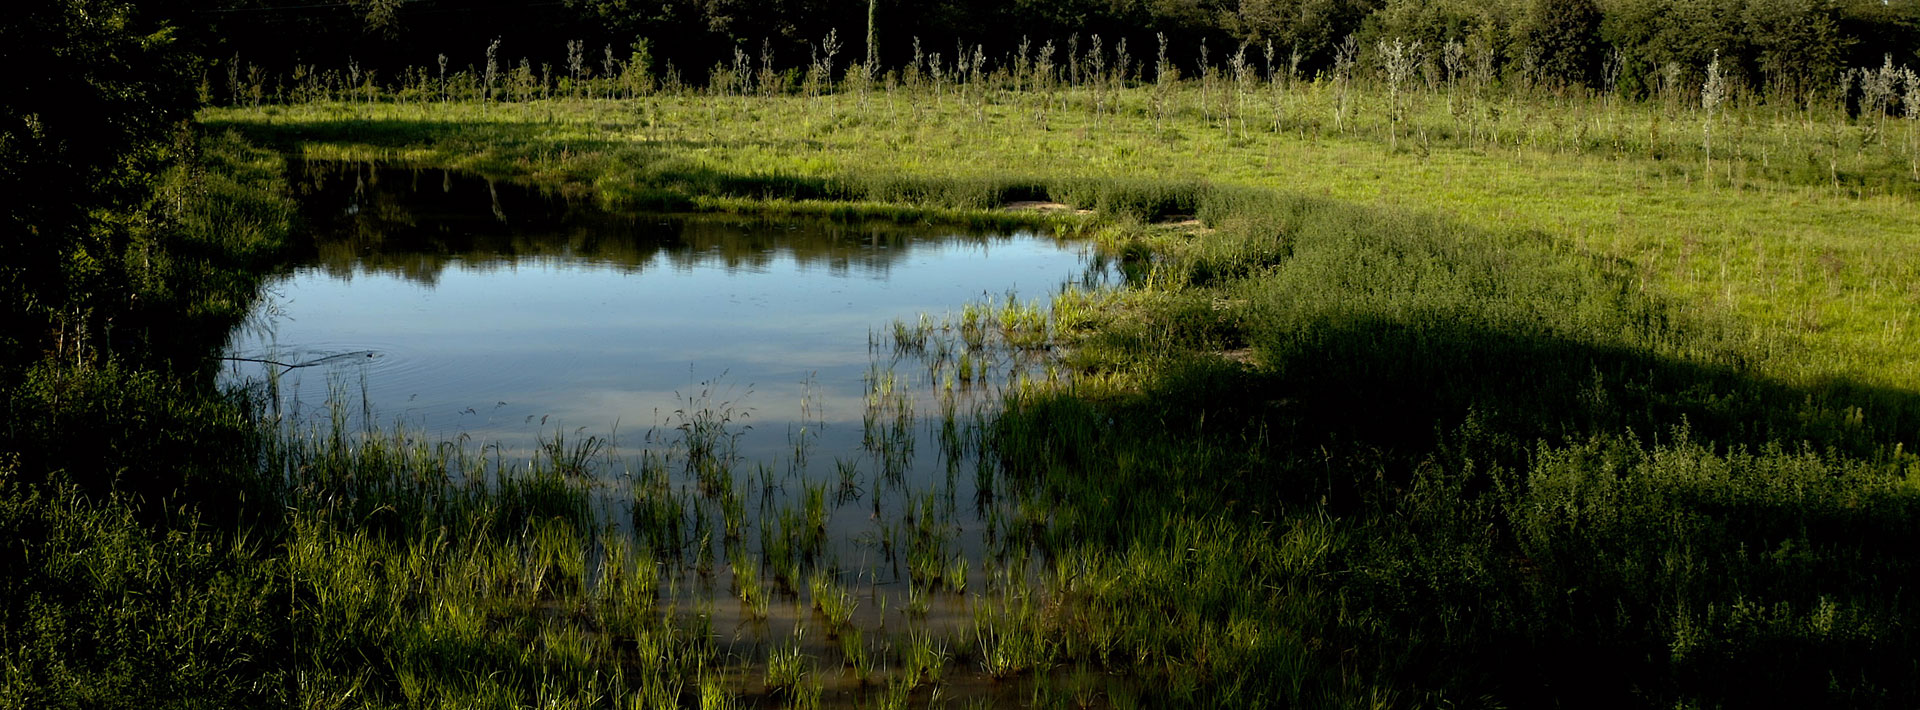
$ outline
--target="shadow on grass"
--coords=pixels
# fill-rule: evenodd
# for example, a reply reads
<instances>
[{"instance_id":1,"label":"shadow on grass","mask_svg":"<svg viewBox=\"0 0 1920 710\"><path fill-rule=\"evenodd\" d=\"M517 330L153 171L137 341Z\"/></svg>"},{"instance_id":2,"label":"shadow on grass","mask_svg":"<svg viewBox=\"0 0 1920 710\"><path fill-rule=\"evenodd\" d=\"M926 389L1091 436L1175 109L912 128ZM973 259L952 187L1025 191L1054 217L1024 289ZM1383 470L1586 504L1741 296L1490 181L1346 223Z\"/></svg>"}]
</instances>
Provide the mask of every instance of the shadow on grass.
<instances>
[{"instance_id":1,"label":"shadow on grass","mask_svg":"<svg viewBox=\"0 0 1920 710\"><path fill-rule=\"evenodd\" d=\"M1091 603L1169 597L1140 591L1157 576L1182 580L1170 635L1205 641L1253 618L1300 646L1216 660L1208 692L1227 705L1265 697L1296 704L1363 704L1387 696L1429 705L1910 705L1920 694L1912 661L1920 651L1911 623L1920 613L1904 580L1920 577L1910 551L1920 540L1920 491L1913 487L1920 392L1843 380L1799 384L1769 377L1741 327L1680 308L1636 287L1634 265L1560 250L1541 234L1493 234L1425 215L1257 191L1211 190L1200 207L1214 234L1152 243L1142 280L1175 285L1109 318L1073 348L1076 367L1147 373L1138 389L1043 392L1014 399L991 440L1010 472L1007 491L1045 507L1048 525L1030 532L1045 550L1099 560L1124 549L1130 559ZM1311 658L1305 669L1262 668L1263 658ZM1230 538L1226 553L1194 557L1212 538Z\"/></svg>"},{"instance_id":2,"label":"shadow on grass","mask_svg":"<svg viewBox=\"0 0 1920 710\"><path fill-rule=\"evenodd\" d=\"M1911 623L1920 613L1905 580L1920 578L1920 564L1909 553L1920 540L1920 493L1907 483L1920 393L1840 381L1808 387L1773 381L1736 364L1703 364L1627 346L1600 344L1437 313L1426 317L1347 316L1268 321L1251 332L1257 366L1200 353L1177 359L1137 392L1099 403L1064 393L1019 399L994 437L1016 490L1048 501L1056 528L1040 534L1046 548L1126 550L1184 520L1221 516L1262 537L1304 525L1331 524L1345 541L1310 573L1288 576L1249 558L1208 560L1227 589L1208 591L1207 573L1189 570L1194 598L1248 599L1189 609L1199 618L1244 616L1236 605L1266 606L1302 625L1288 632L1318 643L1318 688L1357 674L1384 691L1487 700L1512 705L1831 704L1901 707L1920 695L1912 662L1920 651ZM1290 595L1274 598L1240 580L1276 580Z\"/></svg>"},{"instance_id":3,"label":"shadow on grass","mask_svg":"<svg viewBox=\"0 0 1920 710\"><path fill-rule=\"evenodd\" d=\"M1160 356L1166 363L1139 391L1099 400L1064 393L1024 395L999 421L991 442L1009 470L1008 489L1044 500L1045 522L1028 530L1050 551L1092 550L1082 564L1136 554L1140 566L1097 594L1146 600L1124 614L1153 620L1161 651L1142 643L1134 673L1182 675L1207 693L1317 705L1387 695L1415 704L1546 705L1911 705L1920 694L1918 607L1906 585L1920 576L1920 492L1911 485L1920 393L1837 380L1806 387L1765 378L1724 334L1636 293L1622 264L1551 254L1533 239L1495 238L1422 217L1296 198L1215 192L1203 185L736 174L693 162L677 150L575 142L574 149L615 153L585 176L613 204L670 204L697 196L894 201L972 208L1043 196L1145 218L1196 211L1221 229L1163 265L1187 291L1140 328L1109 330L1115 352ZM395 148L469 137L455 124L373 121L306 129L246 128L265 141L340 140ZM172 442L155 460L185 458L203 437L185 428L132 440ZM1221 522L1234 542L1219 549L1178 535L1196 519ZM1247 620L1286 626L1241 645L1208 644ZM1298 561L1280 564L1297 529L1333 530ZM103 431L127 411L98 391L85 420ZM503 127L505 142L541 143L540 125ZM101 465L126 472L147 454L130 448ZM1253 367L1205 353L1231 347L1251 350ZM1178 588L1148 587L1152 571ZM67 396L51 381L45 399Z\"/></svg>"}]
</instances>

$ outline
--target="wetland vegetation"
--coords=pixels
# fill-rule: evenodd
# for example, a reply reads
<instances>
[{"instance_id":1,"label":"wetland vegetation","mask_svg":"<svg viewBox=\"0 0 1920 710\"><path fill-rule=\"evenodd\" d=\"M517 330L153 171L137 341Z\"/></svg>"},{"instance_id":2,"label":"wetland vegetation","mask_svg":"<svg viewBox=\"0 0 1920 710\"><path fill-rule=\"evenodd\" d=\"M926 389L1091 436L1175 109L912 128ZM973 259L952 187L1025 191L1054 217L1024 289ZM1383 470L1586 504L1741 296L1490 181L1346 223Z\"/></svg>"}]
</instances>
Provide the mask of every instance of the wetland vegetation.
<instances>
[{"instance_id":1,"label":"wetland vegetation","mask_svg":"<svg viewBox=\"0 0 1920 710\"><path fill-rule=\"evenodd\" d=\"M1665 4L1605 2L1572 19L1534 7L1514 27L1423 21L1407 2L1367 5L1323 43L1240 10L1230 44L1194 26L1127 46L1086 35L871 54L864 63L823 35L806 63L742 41L697 75L633 51L589 64L571 41L558 73L497 52L379 69L201 63L201 106L190 65L141 60L172 42L144 15L106 1L71 0L6 19L8 47L81 47L100 70L60 75L112 110L72 112L25 84L8 101L7 214L4 426L0 436L0 703L8 706L643 707L1910 706L1920 694L1916 543L1920 543L1920 211L1920 59L1812 53L1844 80L1796 81L1752 4L1721 54L1627 31ZM554 429L520 449L353 415L370 400L351 384L295 422L269 387L222 377L221 348L295 266L432 283L453 269L575 256L650 274L660 242L611 238L635 218L677 221L680 237L732 264L874 259L855 244L917 244L923 233L1034 233L1088 245L1117 278L956 302L847 329L865 356L848 420L827 426L812 379L753 385L803 390L773 405L718 373L694 375L646 425ZM1802 15L1875 48L1912 52L1910 18L1851 5ZM422 180L427 207L404 208L367 181ZM827 225L795 243L754 230L781 222ZM353 212L309 207L354 180ZM477 218L429 197L488 194ZM565 211L510 200L542 193ZM1595 44L1553 39L1573 25Z\"/></svg>"}]
</instances>

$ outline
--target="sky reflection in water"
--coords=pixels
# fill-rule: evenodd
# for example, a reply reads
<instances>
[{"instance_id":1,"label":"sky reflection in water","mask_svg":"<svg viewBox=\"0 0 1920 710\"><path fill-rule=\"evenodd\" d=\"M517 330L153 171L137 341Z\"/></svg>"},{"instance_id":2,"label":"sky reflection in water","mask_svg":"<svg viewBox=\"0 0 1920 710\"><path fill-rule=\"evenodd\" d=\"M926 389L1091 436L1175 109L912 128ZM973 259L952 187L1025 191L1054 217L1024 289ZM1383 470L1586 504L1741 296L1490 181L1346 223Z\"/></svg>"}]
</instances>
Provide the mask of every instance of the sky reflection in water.
<instances>
[{"instance_id":1,"label":"sky reflection in water","mask_svg":"<svg viewBox=\"0 0 1920 710\"><path fill-rule=\"evenodd\" d=\"M366 410L381 429L401 424L437 440L466 434L475 444L498 443L521 453L554 432L617 435L621 445L637 445L648 428L671 429L677 408L728 405L752 431L740 440L742 453L754 459L789 451L788 429L806 407L816 428L825 423L824 452L859 443L867 373L888 358L869 349L869 337L887 339L892 320L955 314L969 301L1040 298L1099 273L1077 249L1037 235L990 236L939 228L613 214L525 187L451 173L338 164L308 166L298 188L314 241L294 272L270 284L263 311L230 342L229 355L296 363L342 354L366 353L284 373L279 385L286 412L322 423L330 396L343 400L356 428ZM264 377L271 367L236 361L227 372L231 381Z\"/></svg>"}]
</instances>

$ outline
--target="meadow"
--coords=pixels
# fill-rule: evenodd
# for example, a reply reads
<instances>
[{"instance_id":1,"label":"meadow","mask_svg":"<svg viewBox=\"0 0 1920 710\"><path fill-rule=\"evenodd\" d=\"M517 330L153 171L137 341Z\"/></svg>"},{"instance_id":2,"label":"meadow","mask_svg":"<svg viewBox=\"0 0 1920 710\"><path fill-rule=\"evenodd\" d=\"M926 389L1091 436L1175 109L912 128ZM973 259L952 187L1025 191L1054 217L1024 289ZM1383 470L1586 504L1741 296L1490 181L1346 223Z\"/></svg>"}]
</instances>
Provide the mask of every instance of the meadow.
<instances>
[{"instance_id":1,"label":"meadow","mask_svg":"<svg viewBox=\"0 0 1920 710\"><path fill-rule=\"evenodd\" d=\"M1309 80L1241 55L1195 78L1149 81L1103 69L925 63L888 75L717 71L709 86L480 80L264 86L198 116L208 140L252 161L212 169L261 188L261 212L221 218L291 231L271 197L287 158L446 166L544 185L619 209L720 212L1036 227L1097 244L1128 283L1060 294L1048 304L970 304L882 331L891 367L933 387L974 376L959 355L989 354L1007 374L994 408L915 412L876 376L868 424L879 465L925 430L991 492L987 553L954 555L952 501L922 490L882 546L910 571L905 589L860 591L870 572L818 554L833 479L802 477L790 498L753 493L761 465L730 455L727 405L698 399L647 448L616 452L598 438L555 439L529 462L339 423L285 436L240 392L200 401L128 385L110 371L75 382L30 379L11 439L57 442L133 417L153 430L102 446L38 448L50 461L1 462L0 530L22 543L9 556L6 661L0 699L12 705L99 706L167 696L199 704L325 707L1165 706L1910 705L1920 692L1911 547L1920 539L1920 351L1916 114L1856 115L1848 94L1781 101L1678 85L1646 98L1501 84L1466 73L1336 72ZM115 469L129 485L89 490L24 471ZM238 303L252 283L236 276L226 297ZM877 470L846 485L883 486Z\"/></svg>"}]
</instances>

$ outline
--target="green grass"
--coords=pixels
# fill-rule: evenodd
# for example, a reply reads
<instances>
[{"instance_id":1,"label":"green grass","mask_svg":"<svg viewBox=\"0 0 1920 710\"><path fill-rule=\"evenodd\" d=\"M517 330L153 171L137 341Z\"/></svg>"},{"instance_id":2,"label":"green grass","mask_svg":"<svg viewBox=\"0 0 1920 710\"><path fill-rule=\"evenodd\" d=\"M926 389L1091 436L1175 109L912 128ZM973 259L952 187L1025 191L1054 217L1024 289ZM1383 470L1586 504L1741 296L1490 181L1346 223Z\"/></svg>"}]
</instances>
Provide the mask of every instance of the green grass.
<instances>
[{"instance_id":1,"label":"green grass","mask_svg":"<svg viewBox=\"0 0 1920 710\"><path fill-rule=\"evenodd\" d=\"M1271 102L1249 100L1248 110L1268 112L1231 131L1220 124L1217 95L1187 85L1173 91L1168 119L1154 121L1149 88L1122 93L1115 114L1056 110L1037 122L1034 96L991 93L982 119L951 99L907 92L808 99L668 96L626 102L554 102L499 106L319 104L252 110L209 109L202 119L317 158L388 159L460 167L593 188L616 205L631 191L676 195L675 207L701 208L737 200L831 200L815 210L846 210L845 201L954 209L988 208L1016 200L1050 198L1140 220L1198 212L1208 187L1256 187L1443 215L1494 233L1538 234L1556 246L1634 265L1637 286L1657 290L1699 310L1732 314L1786 375L1811 379L1846 376L1881 385L1913 382L1920 372L1906 347L1914 328L1911 212L1917 191L1897 132L1920 129L1910 121L1888 119L1885 135L1830 108L1736 107L1722 121L1714 176L1702 176L1701 113L1675 104L1500 95L1475 102L1478 118L1448 113L1444 94L1420 94L1401 134L1428 136L1420 149L1388 150L1383 100L1365 92L1342 129L1331 126L1329 88L1303 83L1282 93L1280 131L1271 130ZM1054 100L1077 108L1092 101L1084 92L1059 92Z\"/></svg>"},{"instance_id":2,"label":"green grass","mask_svg":"<svg viewBox=\"0 0 1920 710\"><path fill-rule=\"evenodd\" d=\"M15 448L0 460L0 534L6 540L0 705L79 707L147 701L254 706L917 705L972 680L1001 690L968 699L1012 704L1216 707L1596 704L1725 707L1778 704L1904 707L1920 697L1913 550L1920 511L1920 360L1914 349L1913 189L1897 142L1829 112L1741 106L1719 120L1711 177L1695 142L1702 117L1680 106L1503 94L1448 113L1445 95L1417 95L1409 119L1390 128L1370 93L1334 127L1328 86L1298 85L1280 100L1182 85L1161 116L1152 89L1129 90L1097 113L1087 92L830 95L813 99L668 96L635 101L413 106L330 104L205 112L206 123L308 159L386 159L481 170L596 195L611 206L929 220L1050 229L1095 240L1128 277L1127 287L956 306L960 317L892 325L899 365L871 374L865 437L873 471L837 458L842 492L900 496L903 510L875 518L863 568L828 561L827 522L847 500L799 474L786 501L732 446L745 409L696 392L617 488L597 472L622 467L596 437L557 434L527 463L413 442L407 432L262 433L248 404L143 368L35 368L9 395ZM264 225L205 247L231 286L182 298L229 317L241 310L283 214L266 201L247 212L200 205L210 224ZM961 555L950 487L910 491L896 473L940 419L942 456L977 467L984 555ZM914 412L915 357L932 377L986 380L1015 367L1002 409L968 425ZM753 633L717 627L714 596L740 595L748 628L797 611L801 582L826 631ZM233 185L273 185L277 160L223 138ZM883 626L861 619L861 584L890 566L904 589L870 592ZM1014 200L1053 200L1096 210L1090 217L996 211ZM595 505L609 491L632 505L613 514ZM957 626L936 627L950 601L964 610ZM721 554L734 583L712 580Z\"/></svg>"}]
</instances>

